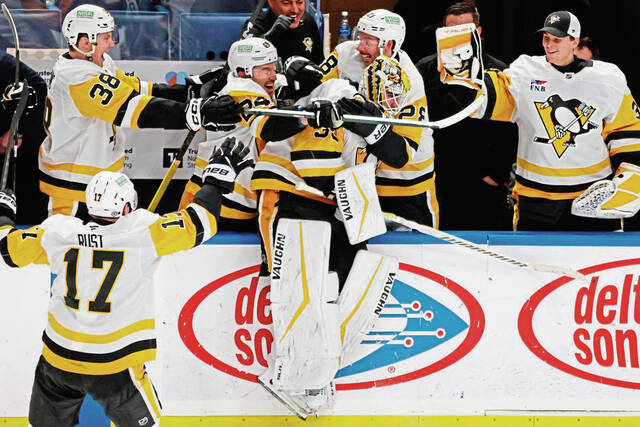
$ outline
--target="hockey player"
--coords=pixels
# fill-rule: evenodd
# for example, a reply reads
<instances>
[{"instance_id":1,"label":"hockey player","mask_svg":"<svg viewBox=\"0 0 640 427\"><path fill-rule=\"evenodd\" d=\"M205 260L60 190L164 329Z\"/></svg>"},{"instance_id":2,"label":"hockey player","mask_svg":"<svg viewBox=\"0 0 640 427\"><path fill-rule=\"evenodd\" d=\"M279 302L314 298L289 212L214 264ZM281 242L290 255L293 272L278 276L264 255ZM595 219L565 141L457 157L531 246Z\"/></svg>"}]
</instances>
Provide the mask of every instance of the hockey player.
<instances>
[{"instance_id":1,"label":"hockey player","mask_svg":"<svg viewBox=\"0 0 640 427\"><path fill-rule=\"evenodd\" d=\"M333 78L343 78L355 83L360 83L365 68L373 63L376 58L382 55L395 60L408 76L409 90L406 103L392 117L414 120L427 120L427 106L423 80L410 58L401 48L405 35L404 19L399 15L383 9L367 12L358 22L357 28L359 40L341 43L325 60L320 66L324 81ZM433 142L432 129L394 125L391 131L405 138L409 156L406 162L399 164L382 163L377 170L377 188L383 210L394 213L402 217L430 226L438 227L438 204L435 192ZM363 111L343 105L343 114L362 114ZM354 127L350 124L345 124L347 128Z\"/></svg>"},{"instance_id":2,"label":"hockey player","mask_svg":"<svg viewBox=\"0 0 640 427\"><path fill-rule=\"evenodd\" d=\"M29 423L34 426L72 426L78 424L78 414L85 395L89 394L104 407L106 415L117 425L155 425L160 418L160 405L143 363L156 358L156 347L152 276L160 257L197 246L217 232L221 193L231 191L236 171L249 150L240 143L226 143L215 149L210 162L203 175L204 185L185 209L161 216L142 209L136 210L137 194L130 180L123 173L102 171L93 176L86 188L87 209L91 217L88 221L64 215L53 215L42 223L26 230L19 230L13 227L16 209L16 199L0 191L0 252L3 262L12 267L22 267L31 264L49 264L55 277L51 290L47 325L43 335L44 347L37 365L29 409Z\"/></svg>"},{"instance_id":3,"label":"hockey player","mask_svg":"<svg viewBox=\"0 0 640 427\"><path fill-rule=\"evenodd\" d=\"M407 154L404 140L401 136L375 125L365 125L352 131L343 128L339 104L358 103L351 107L362 110L365 115L382 116L377 106L365 101L345 79L331 79L314 90L309 97L298 101L298 105L317 104L317 114L300 132L286 140L268 142L259 156L252 178L252 189L260 190L259 216L260 229L271 275L271 297L274 326L273 362L258 381L302 419L330 403L333 393L332 380L341 364L348 364L351 350L368 331L377 315L374 308L390 291L397 266L397 260L368 252L365 243L350 245L343 222L336 217L336 199L334 193L334 175L347 167L345 157L356 158L355 149L359 141L366 145L378 145L380 157ZM353 155L345 156L345 147L353 147ZM374 74L380 70L373 65L370 70ZM375 187L371 174L371 188Z\"/></svg>"},{"instance_id":4,"label":"hockey player","mask_svg":"<svg viewBox=\"0 0 640 427\"><path fill-rule=\"evenodd\" d=\"M49 214L83 215L86 211L84 191L91 177L101 170L120 171L124 163L124 142L116 127L182 129L199 130L202 125L213 130L221 123L234 123L238 121L239 106L228 97L202 99L188 96L198 90L201 82L190 78L187 85L172 86L141 81L117 68L107 52L116 43L113 17L103 8L92 5L81 5L69 12L64 19L62 30L70 50L59 57L54 67L54 76L47 101L44 120L48 135L42 144L39 156L40 189L49 199Z\"/></svg>"},{"instance_id":5,"label":"hockey player","mask_svg":"<svg viewBox=\"0 0 640 427\"><path fill-rule=\"evenodd\" d=\"M276 107L274 97L276 78L276 66L278 55L275 48L269 41L256 37L234 42L229 49L228 64L230 71L226 84L219 93L231 96L239 105L249 108L267 108ZM230 131L207 131L207 141L199 144L194 173L185 188L180 207L188 205L201 185L203 171L214 147L221 144L226 138L234 138L250 147L250 156L254 162L265 143L262 138L255 138L267 117L262 117L243 114L237 127ZM248 166L239 173L235 185L234 191L223 196L221 215L221 228L227 229L256 231L257 205L257 193L250 188L250 181L253 168Z\"/></svg>"},{"instance_id":6,"label":"hockey player","mask_svg":"<svg viewBox=\"0 0 640 427\"><path fill-rule=\"evenodd\" d=\"M519 129L517 156L516 183L513 191L517 201L514 217L514 230L613 230L619 228L620 221L603 218L618 218L635 214L640 186L636 184L640 159L638 132L640 128L640 111L627 86L625 77L616 65L604 62L578 59L573 52L580 39L580 23L574 15L566 11L558 11L548 15L541 30L545 56L522 55L503 72L490 70L485 73L486 97L484 106L476 112L477 116L495 120L515 122ZM579 206L572 202L593 184L599 191L587 190Z\"/></svg>"}]
</instances>

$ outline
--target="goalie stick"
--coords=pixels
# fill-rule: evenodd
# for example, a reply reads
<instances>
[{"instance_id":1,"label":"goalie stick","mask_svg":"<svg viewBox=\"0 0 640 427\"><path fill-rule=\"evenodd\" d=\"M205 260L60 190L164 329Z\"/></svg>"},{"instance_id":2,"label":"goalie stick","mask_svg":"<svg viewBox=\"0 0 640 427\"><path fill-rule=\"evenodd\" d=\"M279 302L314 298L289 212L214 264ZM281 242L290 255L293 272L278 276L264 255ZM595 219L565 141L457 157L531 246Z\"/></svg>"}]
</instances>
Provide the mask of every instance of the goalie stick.
<instances>
[{"instance_id":1,"label":"goalie stick","mask_svg":"<svg viewBox=\"0 0 640 427\"><path fill-rule=\"evenodd\" d=\"M477 110L483 101L483 97L479 96L465 108L449 117L434 122L392 118L386 117L380 117L364 116L345 114L343 118L345 122L377 124L384 124L439 129L447 127L459 122L470 115ZM248 108L244 111L249 114L264 115L286 117L309 118L314 118L315 114L311 112L300 110L268 109L252 108Z\"/></svg>"},{"instance_id":2,"label":"goalie stick","mask_svg":"<svg viewBox=\"0 0 640 427\"><path fill-rule=\"evenodd\" d=\"M152 199L147 209L151 212L155 211L165 192L169 184L176 172L194 137L196 132L190 130L184 140L178 154L171 164L162 181Z\"/></svg>"},{"instance_id":3,"label":"goalie stick","mask_svg":"<svg viewBox=\"0 0 640 427\"><path fill-rule=\"evenodd\" d=\"M0 190L5 190L7 187L8 176L11 158L13 157L12 188L14 192L16 189L16 171L17 149L17 131L19 123L28 101L28 83L26 78L23 83L23 89L19 100L11 120L9 132L9 138L8 145L6 150L2 172L0 179ZM19 68L20 64L19 57L19 53L20 49L18 36L16 27L10 12L6 5L2 2L1 7L3 12L9 23L14 41L16 54L15 55L16 60L14 86L19 85Z\"/></svg>"},{"instance_id":4,"label":"goalie stick","mask_svg":"<svg viewBox=\"0 0 640 427\"><path fill-rule=\"evenodd\" d=\"M544 264L530 264L484 248L474 243L429 226L424 225L398 216L388 212L382 212L383 216L392 221L416 231L466 248L517 267L529 269L540 272L548 272L568 276L586 283L590 283L588 278L583 274L571 268ZM310 186L303 182L299 182L295 186L296 190L303 191L316 195L327 197L323 192L314 187Z\"/></svg>"}]
</instances>

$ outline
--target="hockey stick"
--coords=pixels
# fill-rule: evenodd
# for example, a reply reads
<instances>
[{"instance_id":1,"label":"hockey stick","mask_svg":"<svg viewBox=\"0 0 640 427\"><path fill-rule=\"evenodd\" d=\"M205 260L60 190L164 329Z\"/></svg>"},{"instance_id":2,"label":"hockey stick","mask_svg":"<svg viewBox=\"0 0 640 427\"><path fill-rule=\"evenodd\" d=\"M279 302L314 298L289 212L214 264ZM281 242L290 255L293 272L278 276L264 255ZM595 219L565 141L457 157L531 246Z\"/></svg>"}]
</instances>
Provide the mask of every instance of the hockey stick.
<instances>
[{"instance_id":1,"label":"hockey stick","mask_svg":"<svg viewBox=\"0 0 640 427\"><path fill-rule=\"evenodd\" d=\"M14 160L14 164L12 176L13 191L16 191L16 172L17 150L17 130L19 123L28 101L28 83L26 78L23 83L23 89L16 108L13 114L10 125L8 146L5 152L4 164L0 181L0 189L5 190L7 186L8 175L11 156ZM20 65L19 54L20 51L19 40L16 27L11 14L6 5L2 2L1 7L3 12L9 23L14 41L16 62L15 71L14 86L19 85L19 69Z\"/></svg>"},{"instance_id":2,"label":"hockey stick","mask_svg":"<svg viewBox=\"0 0 640 427\"><path fill-rule=\"evenodd\" d=\"M562 127L562 131L565 132L582 117L585 116L584 109L585 104L581 103L578 108L581 110L581 113L566 125ZM540 143L547 143L545 144L553 143L557 139L559 139L556 131L556 135L552 138L546 138L542 137L534 136L533 141ZM544 108L544 104L543 106L542 108Z\"/></svg>"},{"instance_id":3,"label":"hockey stick","mask_svg":"<svg viewBox=\"0 0 640 427\"><path fill-rule=\"evenodd\" d=\"M345 122L376 124L384 124L428 128L439 129L447 127L459 122L470 115L477 110L483 101L483 96L477 98L465 108L449 117L434 122L382 117L363 116L347 114L343 116ZM276 116L298 118L315 118L315 114L311 112L298 110L248 108L246 108L245 112L250 114Z\"/></svg>"},{"instance_id":4,"label":"hockey stick","mask_svg":"<svg viewBox=\"0 0 640 427\"><path fill-rule=\"evenodd\" d=\"M241 35L242 39L247 38L255 23L255 21L261 12L266 2L266 0L260 0L257 5L247 23L247 27L246 29Z\"/></svg>"},{"instance_id":5,"label":"hockey stick","mask_svg":"<svg viewBox=\"0 0 640 427\"><path fill-rule=\"evenodd\" d=\"M391 213L383 212L383 216L392 221L424 234L432 236L450 243L462 246L474 251L482 254L510 264L517 267L525 268L540 272L546 272L568 276L586 283L590 283L587 277L583 274L573 269L565 267L543 264L530 264L484 248L474 243L428 226L403 218Z\"/></svg>"},{"instance_id":6,"label":"hockey stick","mask_svg":"<svg viewBox=\"0 0 640 427\"><path fill-rule=\"evenodd\" d=\"M383 216L388 219L418 232L455 244L462 246L474 251L521 268L525 268L540 272L548 272L561 275L565 275L585 282L590 283L587 277L575 270L570 268L544 264L530 264L484 248L474 243L428 226L403 218L391 213L386 212L382 212ZM323 192L314 187L310 186L305 183L300 181L295 186L296 190L303 191L320 196L327 197Z\"/></svg>"},{"instance_id":7,"label":"hockey stick","mask_svg":"<svg viewBox=\"0 0 640 427\"><path fill-rule=\"evenodd\" d=\"M147 209L151 212L154 212L167 189L169 184L176 172L194 137L196 132L190 130L183 142L179 152L175 159L172 162L161 183L153 197Z\"/></svg>"}]
</instances>

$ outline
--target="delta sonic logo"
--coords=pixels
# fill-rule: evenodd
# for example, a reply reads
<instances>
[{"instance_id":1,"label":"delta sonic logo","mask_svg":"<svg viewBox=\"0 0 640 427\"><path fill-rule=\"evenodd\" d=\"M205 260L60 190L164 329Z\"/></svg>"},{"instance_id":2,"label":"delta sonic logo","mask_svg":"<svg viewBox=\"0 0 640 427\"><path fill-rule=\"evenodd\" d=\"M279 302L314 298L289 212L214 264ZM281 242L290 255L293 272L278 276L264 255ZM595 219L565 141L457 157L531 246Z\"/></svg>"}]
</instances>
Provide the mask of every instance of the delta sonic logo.
<instances>
[{"instance_id":1,"label":"delta sonic logo","mask_svg":"<svg viewBox=\"0 0 640 427\"><path fill-rule=\"evenodd\" d=\"M401 263L391 294L373 329L361 343L359 351L337 374L336 385L338 390L363 389L396 384L420 378L446 368L461 359L475 347L483 333L485 321L481 307L471 294L454 281L431 271L415 266ZM199 359L212 367L235 377L254 382L267 366L274 339L271 330L272 319L270 309L269 286L257 277L259 265L237 271L215 280L196 292L185 304L179 316L179 333L186 347Z\"/></svg>"},{"instance_id":2,"label":"delta sonic logo","mask_svg":"<svg viewBox=\"0 0 640 427\"><path fill-rule=\"evenodd\" d=\"M588 284L565 276L551 282L540 289L529 299L520 312L518 324L520 336L528 348L538 357L550 365L570 375L601 384L632 389L640 389L639 337L640 331L640 257L601 264L579 270L591 280Z\"/></svg>"}]
</instances>

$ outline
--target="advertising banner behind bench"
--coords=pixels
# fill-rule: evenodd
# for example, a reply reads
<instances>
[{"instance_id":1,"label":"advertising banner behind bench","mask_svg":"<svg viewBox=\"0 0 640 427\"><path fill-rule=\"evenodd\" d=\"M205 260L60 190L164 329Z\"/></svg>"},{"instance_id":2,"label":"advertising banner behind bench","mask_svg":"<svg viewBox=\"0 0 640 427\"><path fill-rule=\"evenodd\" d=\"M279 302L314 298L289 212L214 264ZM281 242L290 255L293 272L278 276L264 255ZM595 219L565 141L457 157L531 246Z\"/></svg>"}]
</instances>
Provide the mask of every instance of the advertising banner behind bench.
<instances>
[{"instance_id":1,"label":"advertising banner behind bench","mask_svg":"<svg viewBox=\"0 0 640 427\"><path fill-rule=\"evenodd\" d=\"M491 248L527 262L551 264L577 269L587 276L588 282L518 268L462 248L412 233L390 233L369 246L372 251L397 256L401 263L392 293L374 329L361 344L360 358L338 371L336 405L324 413L342 415L404 415L485 414L494 411L637 411L640 383L638 347L640 307L640 236L613 233L582 236L557 234L521 235L515 240L481 232L463 234L463 238L492 243ZM151 364L151 376L158 387L165 415L264 415L287 414L286 410L256 383L256 376L266 369L273 340L268 287L258 282L259 247L255 236L221 235L199 248L164 258L156 275L159 359ZM4 325L0 348L3 360L0 371L0 416L26 416L34 369L41 346L40 337L46 318L49 276L44 266L11 271L2 265L0 272L3 294L0 304L0 324Z\"/></svg>"}]
</instances>

